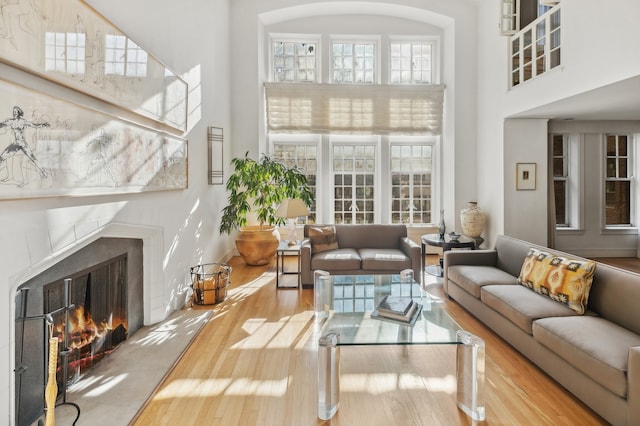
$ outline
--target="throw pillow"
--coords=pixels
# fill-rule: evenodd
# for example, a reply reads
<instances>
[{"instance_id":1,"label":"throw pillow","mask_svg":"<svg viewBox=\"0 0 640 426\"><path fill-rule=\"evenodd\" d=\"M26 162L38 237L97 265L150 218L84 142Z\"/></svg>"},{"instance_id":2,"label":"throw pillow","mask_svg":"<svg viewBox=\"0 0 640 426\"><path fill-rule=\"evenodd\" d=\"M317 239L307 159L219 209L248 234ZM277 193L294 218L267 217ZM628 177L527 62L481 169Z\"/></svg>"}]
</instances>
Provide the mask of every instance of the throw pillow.
<instances>
[{"instance_id":1,"label":"throw pillow","mask_svg":"<svg viewBox=\"0 0 640 426\"><path fill-rule=\"evenodd\" d=\"M337 249L339 248L336 233L335 226L331 225L325 226L313 226L309 228L309 240L310 238L312 252L315 253Z\"/></svg>"},{"instance_id":2,"label":"throw pillow","mask_svg":"<svg viewBox=\"0 0 640 426\"><path fill-rule=\"evenodd\" d=\"M554 255L531 247L524 261L518 280L520 284L567 306L580 314L584 314L588 302L588 298L596 267L596 263L592 261L575 259Z\"/></svg>"}]
</instances>

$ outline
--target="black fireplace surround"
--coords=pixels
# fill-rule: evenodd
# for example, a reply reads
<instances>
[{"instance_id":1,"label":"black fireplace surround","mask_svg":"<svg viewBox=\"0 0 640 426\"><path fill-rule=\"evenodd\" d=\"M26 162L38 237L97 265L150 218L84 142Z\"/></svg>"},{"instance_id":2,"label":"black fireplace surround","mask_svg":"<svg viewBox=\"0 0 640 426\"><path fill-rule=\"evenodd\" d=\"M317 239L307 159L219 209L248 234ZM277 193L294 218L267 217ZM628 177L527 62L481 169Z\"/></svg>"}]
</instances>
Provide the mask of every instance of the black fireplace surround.
<instances>
[{"instance_id":1,"label":"black fireplace surround","mask_svg":"<svg viewBox=\"0 0 640 426\"><path fill-rule=\"evenodd\" d=\"M143 256L141 239L119 238L100 238L62 260L43 272L19 286L16 294L15 341L15 420L17 425L31 425L43 419L45 408L44 391L47 379L48 319L58 323L64 318L65 310L64 296L75 305L84 305L85 301L91 300L97 305L101 299L109 298L108 305L115 306L116 316L123 316L125 323L112 333L114 340L120 341L143 326L144 317L143 296ZM107 291L102 288L102 282L107 275L111 281L117 281L122 288ZM65 390L60 388L62 374L58 374L59 386L57 404L64 402ZM58 356L59 369L66 357ZM61 336L59 348L63 345ZM55 315L47 315L55 311ZM125 311L120 314L116 311Z\"/></svg>"}]
</instances>

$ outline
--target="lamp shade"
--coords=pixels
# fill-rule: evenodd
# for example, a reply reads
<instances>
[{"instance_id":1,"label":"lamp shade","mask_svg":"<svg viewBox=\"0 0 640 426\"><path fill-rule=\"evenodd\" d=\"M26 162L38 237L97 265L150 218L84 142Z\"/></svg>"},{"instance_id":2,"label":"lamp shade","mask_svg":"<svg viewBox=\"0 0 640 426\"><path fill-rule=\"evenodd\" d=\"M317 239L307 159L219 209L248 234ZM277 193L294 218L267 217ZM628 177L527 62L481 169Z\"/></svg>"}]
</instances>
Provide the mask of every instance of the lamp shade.
<instances>
[{"instance_id":1,"label":"lamp shade","mask_svg":"<svg viewBox=\"0 0 640 426\"><path fill-rule=\"evenodd\" d=\"M285 199L280 205L277 210L275 214L277 217L286 218L296 218L302 216L308 216L310 212L307 207L301 199Z\"/></svg>"}]
</instances>

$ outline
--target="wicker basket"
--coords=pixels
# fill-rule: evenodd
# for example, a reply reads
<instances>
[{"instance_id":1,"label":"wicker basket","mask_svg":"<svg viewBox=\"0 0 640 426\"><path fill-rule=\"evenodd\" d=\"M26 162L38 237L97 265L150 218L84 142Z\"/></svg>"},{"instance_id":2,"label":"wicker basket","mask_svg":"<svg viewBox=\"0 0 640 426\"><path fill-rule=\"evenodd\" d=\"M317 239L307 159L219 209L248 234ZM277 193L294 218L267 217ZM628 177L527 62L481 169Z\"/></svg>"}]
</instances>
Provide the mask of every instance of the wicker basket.
<instances>
[{"instance_id":1,"label":"wicker basket","mask_svg":"<svg viewBox=\"0 0 640 426\"><path fill-rule=\"evenodd\" d=\"M192 279L193 299L194 303L201 305L208 305L220 303L225 300L227 293L227 289L230 284L230 276L232 268L228 265L223 263L208 263L191 267L190 270Z\"/></svg>"}]
</instances>

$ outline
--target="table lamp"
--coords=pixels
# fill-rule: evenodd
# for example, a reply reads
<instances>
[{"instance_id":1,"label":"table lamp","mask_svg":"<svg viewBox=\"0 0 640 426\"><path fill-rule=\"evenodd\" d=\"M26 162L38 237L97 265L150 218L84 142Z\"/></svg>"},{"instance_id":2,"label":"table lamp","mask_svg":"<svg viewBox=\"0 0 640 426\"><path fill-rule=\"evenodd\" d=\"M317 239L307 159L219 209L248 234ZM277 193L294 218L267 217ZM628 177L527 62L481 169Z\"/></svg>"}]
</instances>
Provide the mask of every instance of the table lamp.
<instances>
[{"instance_id":1,"label":"table lamp","mask_svg":"<svg viewBox=\"0 0 640 426\"><path fill-rule=\"evenodd\" d=\"M309 215L309 211L307 207L301 199L285 199L278 208L275 214L278 217L287 219L287 227L289 230L289 234L287 238L289 245L295 245L297 240L296 231L296 222L298 217L305 216L305 217Z\"/></svg>"}]
</instances>

